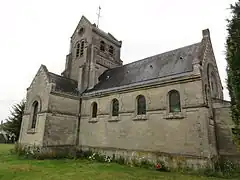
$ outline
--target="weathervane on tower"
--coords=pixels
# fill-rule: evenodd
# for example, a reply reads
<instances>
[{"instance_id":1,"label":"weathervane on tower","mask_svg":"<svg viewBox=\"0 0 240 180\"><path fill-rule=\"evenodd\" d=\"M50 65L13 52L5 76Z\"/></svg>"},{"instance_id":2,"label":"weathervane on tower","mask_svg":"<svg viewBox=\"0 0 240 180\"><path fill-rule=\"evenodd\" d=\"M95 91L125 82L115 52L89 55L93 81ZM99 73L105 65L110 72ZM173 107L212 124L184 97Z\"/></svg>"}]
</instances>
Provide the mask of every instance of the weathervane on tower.
<instances>
[{"instance_id":1,"label":"weathervane on tower","mask_svg":"<svg viewBox=\"0 0 240 180\"><path fill-rule=\"evenodd\" d=\"M98 17L97 23L97 27L99 27L99 20L101 16L100 14L101 10L101 7L99 6L97 15Z\"/></svg>"}]
</instances>

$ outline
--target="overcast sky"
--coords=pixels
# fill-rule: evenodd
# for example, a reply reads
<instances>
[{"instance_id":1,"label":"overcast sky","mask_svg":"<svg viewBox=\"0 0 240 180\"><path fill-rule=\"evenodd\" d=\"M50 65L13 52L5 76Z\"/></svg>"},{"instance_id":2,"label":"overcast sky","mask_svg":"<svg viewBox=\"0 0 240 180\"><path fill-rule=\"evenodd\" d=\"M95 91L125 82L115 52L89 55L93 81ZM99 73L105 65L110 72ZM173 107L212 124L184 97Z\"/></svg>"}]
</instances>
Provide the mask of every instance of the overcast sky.
<instances>
[{"instance_id":1,"label":"overcast sky","mask_svg":"<svg viewBox=\"0 0 240 180\"><path fill-rule=\"evenodd\" d=\"M69 51L70 38L78 23L83 14L93 23L97 23L97 14L98 6L101 5L100 29L111 33L118 39L123 41L121 54L121 58L125 64L134 61L156 54L201 41L202 35L202 29L209 28L216 58L220 74L224 87L224 95L225 99L229 100L228 94L225 81L226 77L225 67L226 67L225 55L226 23L225 19L229 17L230 13L228 9L230 4L235 2L235 0L119 0L23 0L0 0L0 57L1 61L0 72L1 83L0 94L0 120L5 119L9 114L9 110L14 103L18 103L21 99L25 98L26 93L26 89L30 84L41 64L46 65L49 71L60 74L63 71L65 63L65 57Z\"/></svg>"}]
</instances>

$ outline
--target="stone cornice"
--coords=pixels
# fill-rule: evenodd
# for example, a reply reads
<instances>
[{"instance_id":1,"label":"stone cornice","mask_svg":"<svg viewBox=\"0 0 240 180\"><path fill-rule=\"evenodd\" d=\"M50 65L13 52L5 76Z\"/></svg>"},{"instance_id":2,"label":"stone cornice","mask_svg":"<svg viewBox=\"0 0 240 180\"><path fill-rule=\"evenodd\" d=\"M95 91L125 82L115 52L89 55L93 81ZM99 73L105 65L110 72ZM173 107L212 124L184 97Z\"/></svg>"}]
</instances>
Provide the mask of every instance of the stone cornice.
<instances>
[{"instance_id":1,"label":"stone cornice","mask_svg":"<svg viewBox=\"0 0 240 180\"><path fill-rule=\"evenodd\" d=\"M60 115L73 116L78 117L78 114L66 112L59 111L53 110L55 111L49 110L45 110L37 113L39 115L46 113L47 114L51 114L57 116L55 115ZM23 116L27 116L31 115L31 113L24 113Z\"/></svg>"},{"instance_id":2,"label":"stone cornice","mask_svg":"<svg viewBox=\"0 0 240 180\"><path fill-rule=\"evenodd\" d=\"M206 104L202 103L200 104L190 104L182 106L182 109L186 110L189 109L194 109L205 108L209 108ZM147 114L163 114L165 110L166 111L168 110L167 107L164 107L160 108L154 108L148 109L146 110ZM135 110L130 110L128 111L119 111L119 116L123 116L126 115L133 116L131 115L135 114ZM101 112L97 114L98 117L101 116L99 117L103 116L103 117L107 116L108 118L111 117L111 112ZM81 115L83 118L90 118L91 116L90 114L85 113Z\"/></svg>"},{"instance_id":3,"label":"stone cornice","mask_svg":"<svg viewBox=\"0 0 240 180\"><path fill-rule=\"evenodd\" d=\"M203 103L203 104L190 105L192 104L188 105L182 106L182 109L186 109L195 108L200 108L204 107L209 108L208 105Z\"/></svg>"}]
</instances>

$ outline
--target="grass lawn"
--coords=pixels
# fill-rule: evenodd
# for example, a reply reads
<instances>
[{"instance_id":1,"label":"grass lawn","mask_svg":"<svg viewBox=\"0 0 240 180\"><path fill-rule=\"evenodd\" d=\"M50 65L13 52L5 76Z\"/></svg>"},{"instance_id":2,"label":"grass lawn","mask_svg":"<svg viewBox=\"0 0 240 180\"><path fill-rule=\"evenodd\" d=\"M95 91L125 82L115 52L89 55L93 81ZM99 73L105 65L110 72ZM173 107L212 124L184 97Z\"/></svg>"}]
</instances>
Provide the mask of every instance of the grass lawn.
<instances>
[{"instance_id":1,"label":"grass lawn","mask_svg":"<svg viewBox=\"0 0 240 180\"><path fill-rule=\"evenodd\" d=\"M220 178L212 178L179 174L181 173L163 172L158 172L154 170L150 170L141 168L131 167L110 163L111 164L103 163L92 162L85 160L22 160L12 154L11 155L9 151L14 145L0 144L0 180L61 180L77 180L81 179L86 180L154 180L158 179L175 180L215 180Z\"/></svg>"}]
</instances>

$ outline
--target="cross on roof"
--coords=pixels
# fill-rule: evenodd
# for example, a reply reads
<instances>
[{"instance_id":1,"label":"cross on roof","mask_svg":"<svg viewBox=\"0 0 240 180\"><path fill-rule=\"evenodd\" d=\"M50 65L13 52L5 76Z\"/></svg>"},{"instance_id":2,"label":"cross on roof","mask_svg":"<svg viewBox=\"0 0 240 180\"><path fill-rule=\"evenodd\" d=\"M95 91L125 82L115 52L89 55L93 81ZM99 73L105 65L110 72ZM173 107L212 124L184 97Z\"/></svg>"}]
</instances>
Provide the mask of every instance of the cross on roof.
<instances>
[{"instance_id":1,"label":"cross on roof","mask_svg":"<svg viewBox=\"0 0 240 180\"><path fill-rule=\"evenodd\" d=\"M99 5L97 16L98 16L97 27L99 26L99 22L101 15L100 16L101 8Z\"/></svg>"}]
</instances>

